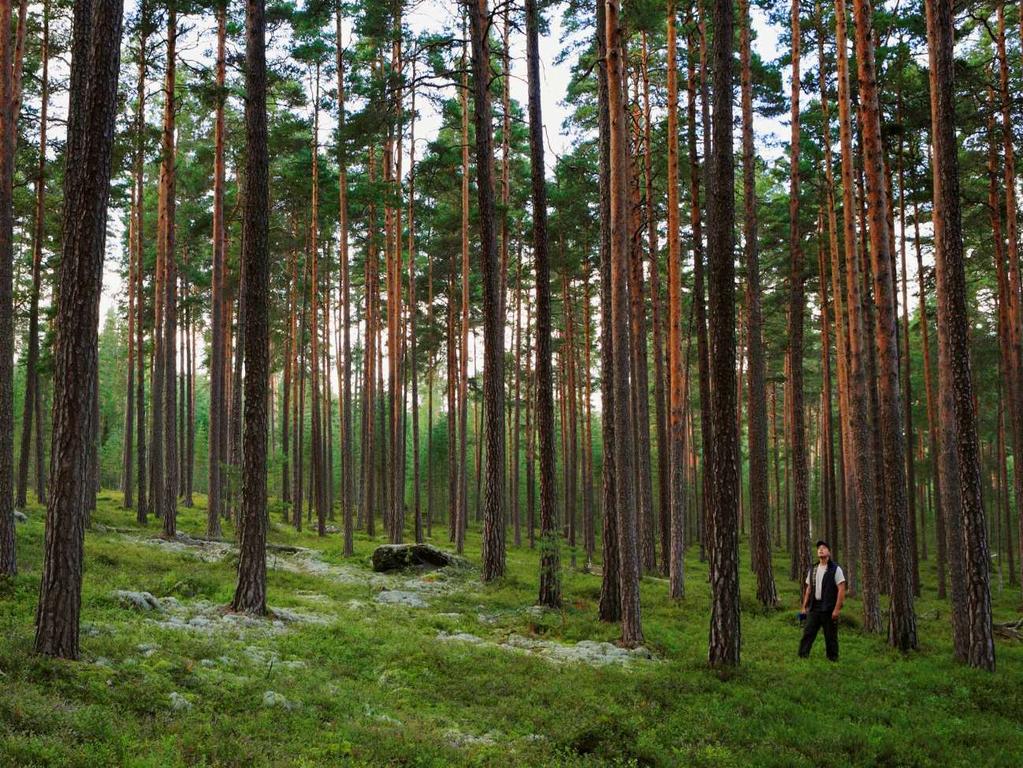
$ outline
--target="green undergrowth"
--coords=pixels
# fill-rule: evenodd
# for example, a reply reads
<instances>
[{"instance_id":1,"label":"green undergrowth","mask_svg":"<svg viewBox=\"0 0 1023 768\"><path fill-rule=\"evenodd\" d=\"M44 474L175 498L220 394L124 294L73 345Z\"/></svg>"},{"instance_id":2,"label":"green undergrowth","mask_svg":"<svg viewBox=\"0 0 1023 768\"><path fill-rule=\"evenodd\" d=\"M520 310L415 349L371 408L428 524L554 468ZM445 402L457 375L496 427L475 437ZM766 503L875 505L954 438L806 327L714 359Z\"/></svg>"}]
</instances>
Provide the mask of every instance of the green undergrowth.
<instances>
[{"instance_id":1,"label":"green undergrowth","mask_svg":"<svg viewBox=\"0 0 1023 768\"><path fill-rule=\"evenodd\" d=\"M540 654L507 647L508 640L545 641L571 646L581 641L615 641L618 628L596 621L601 576L566 567L561 612L529 610L537 591L537 555L526 548L509 550L507 576L499 585L483 586L476 571L375 578L368 565L375 542L357 535L355 558L344 560L337 533L322 539L279 523L280 508L272 509L271 543L309 548L313 553L270 553L269 603L278 618L247 626L222 615L233 591L236 559L230 550L207 563L192 546L179 551L153 543L159 524L140 528L114 492L103 492L86 540L81 662L67 662L35 656L31 649L43 535L43 509L29 507L28 522L18 524L19 576L0 584L0 766L565 766L1019 766L1023 750L1023 646L999 639L995 675L963 668L951 660L948 604L935 599L934 562L924 563L925 587L918 608L920 650L905 656L889 650L882 637L863 635L858 628L859 603L850 599L843 621L840 663L825 662L821 639L810 660L798 660L797 586L778 578L784 609L766 613L756 605L747 561L742 562L742 666L726 676L705 665L709 610L707 569L692 548L687 559L687 598L677 605L668 600L665 579L643 579L643 626L652 658L615 664L557 663ZM115 590L144 591L163 601L164 610L138 611L113 595ZM424 598L428 607L381 604L374 599L382 589L409 591ZM199 537L204 530L204 497L195 509L180 509L179 530ZM1021 615L1017 590L994 594L996 622ZM465 554L478 564L479 538L470 533ZM168 621L175 614L182 623L197 615L199 627L183 628ZM787 558L779 550L774 572L787 576ZM447 547L444 525L433 542Z\"/></svg>"}]
</instances>

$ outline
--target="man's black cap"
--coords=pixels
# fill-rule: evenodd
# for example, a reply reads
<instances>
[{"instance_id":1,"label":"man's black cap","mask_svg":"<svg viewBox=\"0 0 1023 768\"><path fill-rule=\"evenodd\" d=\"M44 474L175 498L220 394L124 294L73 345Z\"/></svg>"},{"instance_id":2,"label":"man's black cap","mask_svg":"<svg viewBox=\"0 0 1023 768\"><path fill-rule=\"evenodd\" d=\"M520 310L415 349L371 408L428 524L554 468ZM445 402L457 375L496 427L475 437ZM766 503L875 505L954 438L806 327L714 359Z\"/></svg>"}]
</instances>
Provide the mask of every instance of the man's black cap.
<instances>
[{"instance_id":1,"label":"man's black cap","mask_svg":"<svg viewBox=\"0 0 1023 768\"><path fill-rule=\"evenodd\" d=\"M830 550L831 549L829 543L822 539L818 540L815 546L818 547L822 546L822 545L826 547Z\"/></svg>"}]
</instances>

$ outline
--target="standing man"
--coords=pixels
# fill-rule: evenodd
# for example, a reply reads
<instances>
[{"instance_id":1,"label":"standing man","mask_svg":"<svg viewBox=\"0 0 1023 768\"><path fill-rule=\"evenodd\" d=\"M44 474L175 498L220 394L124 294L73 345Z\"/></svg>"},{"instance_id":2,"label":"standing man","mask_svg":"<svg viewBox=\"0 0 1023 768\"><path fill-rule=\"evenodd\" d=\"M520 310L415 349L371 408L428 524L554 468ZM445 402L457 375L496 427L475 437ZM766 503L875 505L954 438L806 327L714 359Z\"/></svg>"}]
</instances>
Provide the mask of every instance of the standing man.
<instances>
[{"instance_id":1,"label":"standing man","mask_svg":"<svg viewBox=\"0 0 1023 768\"><path fill-rule=\"evenodd\" d=\"M826 541L818 540L817 545L818 564L810 569L806 578L803 597L801 618L807 618L799 649L799 657L808 657L819 630L823 627L827 658L831 661L837 661L838 655L837 620L844 602L846 591L846 579L842 570L831 558L830 547Z\"/></svg>"}]
</instances>

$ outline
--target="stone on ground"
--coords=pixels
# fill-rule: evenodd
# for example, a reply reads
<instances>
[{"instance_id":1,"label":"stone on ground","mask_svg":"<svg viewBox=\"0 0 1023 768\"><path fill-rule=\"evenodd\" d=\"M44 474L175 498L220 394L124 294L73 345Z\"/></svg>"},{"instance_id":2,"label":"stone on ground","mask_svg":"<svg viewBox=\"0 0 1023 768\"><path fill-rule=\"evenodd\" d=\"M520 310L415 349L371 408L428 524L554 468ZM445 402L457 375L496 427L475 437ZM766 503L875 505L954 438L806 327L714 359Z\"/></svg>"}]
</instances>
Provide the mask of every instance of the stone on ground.
<instances>
[{"instance_id":1,"label":"stone on ground","mask_svg":"<svg viewBox=\"0 0 1023 768\"><path fill-rule=\"evenodd\" d=\"M146 592L123 590L115 590L112 594L123 606L141 611L158 611L162 608L159 602L151 593Z\"/></svg>"},{"instance_id":2,"label":"stone on ground","mask_svg":"<svg viewBox=\"0 0 1023 768\"><path fill-rule=\"evenodd\" d=\"M378 603L384 604L401 605L417 608L423 608L427 607L426 601L416 593L412 592L397 590L386 590L377 594L374 599Z\"/></svg>"},{"instance_id":3,"label":"stone on ground","mask_svg":"<svg viewBox=\"0 0 1023 768\"><path fill-rule=\"evenodd\" d=\"M388 544L377 547L372 556L373 570L377 572L385 572L415 568L467 567L468 563L465 559L427 544Z\"/></svg>"}]
</instances>

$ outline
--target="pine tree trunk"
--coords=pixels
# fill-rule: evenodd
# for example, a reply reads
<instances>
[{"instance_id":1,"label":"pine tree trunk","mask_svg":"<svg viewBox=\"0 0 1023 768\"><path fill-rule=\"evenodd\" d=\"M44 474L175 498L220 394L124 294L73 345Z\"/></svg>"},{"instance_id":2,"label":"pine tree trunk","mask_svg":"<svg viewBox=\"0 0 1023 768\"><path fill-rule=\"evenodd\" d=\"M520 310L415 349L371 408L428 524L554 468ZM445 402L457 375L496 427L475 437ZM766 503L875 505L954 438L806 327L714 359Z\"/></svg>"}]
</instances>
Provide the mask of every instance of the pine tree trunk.
<instances>
[{"instance_id":1,"label":"pine tree trunk","mask_svg":"<svg viewBox=\"0 0 1023 768\"><path fill-rule=\"evenodd\" d=\"M510 501L513 532L513 542L515 547L521 547L520 463L521 449L521 422L522 370L521 365L514 365L514 389L513 393L514 411L511 427L512 451L511 486ZM523 353L522 344L522 322L523 275L524 263L520 247L518 255L515 316L514 325L514 353L516 361L521 361Z\"/></svg>"},{"instance_id":2,"label":"pine tree trunk","mask_svg":"<svg viewBox=\"0 0 1023 768\"><path fill-rule=\"evenodd\" d=\"M854 6L864 168L866 180L870 243L874 283L874 297L877 308L876 333L878 398L887 529L887 560L891 574L888 643L904 652L917 646L915 611L913 605L912 567L905 469L905 436L902 431L903 420L899 372L896 301L888 215L888 196L884 182L885 174L872 35L871 4L868 0L854 0Z\"/></svg>"},{"instance_id":3,"label":"pine tree trunk","mask_svg":"<svg viewBox=\"0 0 1023 768\"><path fill-rule=\"evenodd\" d=\"M923 368L929 441L928 450L932 471L933 485L938 489L942 488L941 474L944 469L938 434L937 396L934 390L935 377L932 372L931 346L929 339L929 321L927 312L923 262L919 228L920 218L918 205L914 200L914 245L916 256L919 296L919 315L918 322L920 330L924 364ZM934 493L933 503L937 550L937 598L944 600L946 596L947 544L942 493Z\"/></svg>"},{"instance_id":4,"label":"pine tree trunk","mask_svg":"<svg viewBox=\"0 0 1023 768\"><path fill-rule=\"evenodd\" d=\"M269 206L266 95L265 22L264 0L246 0L246 94L245 123L246 133L243 252L245 319L245 339L244 458L239 549L238 581L231 607L235 611L259 615L266 614L266 542L267 526L266 503L267 467L267 385L269 377L269 285L270 265L268 245Z\"/></svg>"},{"instance_id":5,"label":"pine tree trunk","mask_svg":"<svg viewBox=\"0 0 1023 768\"><path fill-rule=\"evenodd\" d=\"M26 362L26 378L15 507L23 508L26 504L29 464L32 456L31 445L34 411L39 407L40 387L38 372L39 348L39 308L45 215L47 125L49 92L49 1L43 0L43 33L40 51L42 67L39 121L39 155L35 185L35 200L32 241L33 249ZM125 507L131 507L131 448L130 437L126 437L125 462ZM132 425L130 400L133 393L133 376L129 374L127 418L128 434ZM129 288L129 337L133 329L131 311L134 307L134 289ZM43 435L36 433L36 443L41 444ZM46 503L41 492L36 502ZM37 480L39 491L44 488L44 482ZM129 355L132 348L133 339L129 339ZM130 271L130 280L134 278L134 271ZM135 371L129 362L129 370Z\"/></svg>"},{"instance_id":6,"label":"pine tree trunk","mask_svg":"<svg viewBox=\"0 0 1023 768\"><path fill-rule=\"evenodd\" d=\"M13 477L13 371L14 325L13 284L14 237L13 187L17 138L16 114L17 110L16 89L13 79L14 53L11 47L12 3L6 2L0 8L0 81L0 188L0 345L5 351L0 356L0 575L13 575L17 573L15 546L15 527L12 502L14 498ZM77 636L74 643L77 656Z\"/></svg>"},{"instance_id":7,"label":"pine tree trunk","mask_svg":"<svg viewBox=\"0 0 1023 768\"><path fill-rule=\"evenodd\" d=\"M583 397L585 405L585 440L584 447L585 457L583 487L583 516L585 536L586 570L590 570L596 545L594 513L593 466L592 403L592 369L591 356L592 330L590 275L588 266L584 284L584 347L585 353L583 374L585 382Z\"/></svg>"},{"instance_id":8,"label":"pine tree trunk","mask_svg":"<svg viewBox=\"0 0 1023 768\"><path fill-rule=\"evenodd\" d=\"M305 496L303 482L305 435L305 373L307 365L305 347L307 306L308 298L308 281L307 277L308 261L307 259L302 274L302 284L300 291L303 298L298 323L296 354L296 392L294 396L295 417L294 438L294 450L295 462L293 470L293 498L292 523L297 531L302 531L303 500Z\"/></svg>"},{"instance_id":9,"label":"pine tree trunk","mask_svg":"<svg viewBox=\"0 0 1023 768\"><path fill-rule=\"evenodd\" d=\"M352 368L352 351L350 339L351 318L350 305L352 300L351 289L348 236L349 228L347 169L347 159L342 139L338 146L339 180L339 225L340 297L342 309L342 342L343 368L339 371L341 406L342 455L341 460L341 489L344 520L344 535L343 553L347 557L354 553L353 534L353 513L356 503L354 489L355 478L354 463ZM336 62L339 135L343 136L346 116L345 111L344 57L342 43L342 16L340 6L335 13L336 33Z\"/></svg>"},{"instance_id":10,"label":"pine tree trunk","mask_svg":"<svg viewBox=\"0 0 1023 768\"><path fill-rule=\"evenodd\" d=\"M623 23L622 34L622 47L626 81L632 76L634 89L630 121L631 127L631 139L628 171L630 183L629 291L630 325L630 338L637 340L631 347L631 400L633 411L633 444L637 453L635 466L639 555L642 573L652 573L656 569L655 556L649 408L649 368L647 354L646 291L643 270L643 240L641 187L639 155L642 151L639 81L638 71L629 72L628 37ZM622 92L627 98L627 87Z\"/></svg>"},{"instance_id":11,"label":"pine tree trunk","mask_svg":"<svg viewBox=\"0 0 1023 768\"><path fill-rule=\"evenodd\" d=\"M415 124L416 120L415 89L416 60L412 61L412 76L410 122L408 229L408 310L410 361L412 436L413 458L413 499L414 535L417 543L424 542L423 517L421 503L420 480L420 452L417 329L418 304L416 296L416 287L415 194L416 163L415 148ZM428 461L431 455L428 451Z\"/></svg>"},{"instance_id":12,"label":"pine tree trunk","mask_svg":"<svg viewBox=\"0 0 1023 768\"><path fill-rule=\"evenodd\" d=\"M629 320L629 260L630 256L628 200L628 138L625 107L624 76L625 66L619 0L605 0L609 129L609 156L611 320L614 403L628 404L631 398L630 367L632 344ZM637 542L636 494L634 470L633 415L630 408L621 406L616 413L614 441L616 508L619 551L622 645L629 647L642 644L639 585L640 566Z\"/></svg>"},{"instance_id":13,"label":"pine tree trunk","mask_svg":"<svg viewBox=\"0 0 1023 768\"><path fill-rule=\"evenodd\" d=\"M686 451L685 397L687 381L682 352L682 254L680 224L678 145L678 102L676 17L674 0L668 0L666 24L667 36L667 88L668 92L667 123L667 198L668 256L668 353L669 407L668 444L659 446L667 461L661 463L670 467L668 480L669 502L667 542L663 541L665 532L662 524L662 557L668 567L670 597L677 600L685 597L685 569L684 565L686 493L685 472Z\"/></svg>"},{"instance_id":14,"label":"pine tree trunk","mask_svg":"<svg viewBox=\"0 0 1023 768\"><path fill-rule=\"evenodd\" d=\"M144 337L145 314L145 295L143 291L145 227L144 185L145 177L145 141L144 137L147 59L147 45L151 22L146 1L142 0L139 7L139 49L135 136L134 183L136 203L135 216L136 285L135 289L136 301L135 345L136 351L136 379L135 383L137 451L137 480L136 519L139 524L147 525L149 505L153 502L151 497L147 498L147 450L146 437Z\"/></svg>"},{"instance_id":15,"label":"pine tree trunk","mask_svg":"<svg viewBox=\"0 0 1023 768\"><path fill-rule=\"evenodd\" d=\"M505 449L504 428L504 331L500 266L495 227L494 173L492 143L492 116L489 85L490 53L488 34L491 19L487 0L474 0L469 9L471 36L479 218L481 226L480 259L483 286L484 346L484 435L486 442L486 480L483 504L482 577L485 582L501 577L505 571L504 492Z\"/></svg>"},{"instance_id":16,"label":"pine tree trunk","mask_svg":"<svg viewBox=\"0 0 1023 768\"><path fill-rule=\"evenodd\" d=\"M779 603L772 568L768 514L770 507L768 480L766 389L762 325L761 295L755 181L755 155L753 129L750 14L748 0L740 0L740 41L743 169L744 229L744 257L746 272L748 327L748 358L749 396L748 423L751 554L752 567L757 578L757 599L764 606L773 607ZM681 306L678 321L681 326Z\"/></svg>"},{"instance_id":17,"label":"pine tree trunk","mask_svg":"<svg viewBox=\"0 0 1023 768\"><path fill-rule=\"evenodd\" d=\"M906 213L904 159L904 145L900 133L897 159L899 182L900 245L899 250L902 285L902 321L900 331L900 353L903 365L901 373L903 388L905 450L908 513L910 526L912 579L914 597L919 597L921 593L916 506L916 476L913 452L915 439L912 415L912 401L911 360L909 338L908 274L906 252ZM898 120L902 124L902 92L900 79L898 97ZM894 237L894 227L890 232Z\"/></svg>"},{"instance_id":18,"label":"pine tree trunk","mask_svg":"<svg viewBox=\"0 0 1023 768\"><path fill-rule=\"evenodd\" d=\"M1014 416L1013 391L1018 384L1012 372L1012 349L1011 300L1005 261L1005 244L1002 227L997 167L998 157L998 147L995 137L993 109L988 118L988 131L990 136L988 158L989 191L988 206L993 235L994 255L998 289L997 301L998 334L1001 357L999 362L1000 380L1008 394L1007 410L1011 420ZM999 551L1005 551L1008 562L1009 584L1016 584L1016 576L1009 513L1007 476L1001 480L1005 493L1006 525L1008 546L1003 549L999 543ZM999 458L1000 472L1006 472L1005 457L1004 413L999 424ZM994 101L994 90L989 87L989 105ZM1000 515L1000 510L996 510L996 515Z\"/></svg>"},{"instance_id":19,"label":"pine tree trunk","mask_svg":"<svg viewBox=\"0 0 1023 768\"><path fill-rule=\"evenodd\" d=\"M463 42L462 59L463 74L460 93L462 150L461 162L461 310L459 327L460 333L458 356L459 365L458 394L458 466L455 535L456 550L460 555L464 550L464 537L468 519L468 465L467 461L468 441L468 351L469 317L469 172L468 65L467 54Z\"/></svg>"},{"instance_id":20,"label":"pine tree trunk","mask_svg":"<svg viewBox=\"0 0 1023 768\"><path fill-rule=\"evenodd\" d=\"M318 222L319 212L319 145L318 141L320 69L317 62L313 94L313 129L311 145L311 199L309 241L309 252L311 276L309 292L310 300L310 373L312 417L311 422L311 467L313 487L311 501L315 509L317 520L317 534L322 537L326 535L325 485L323 456L322 413L320 391L320 331L319 327L320 297Z\"/></svg>"},{"instance_id":21,"label":"pine tree trunk","mask_svg":"<svg viewBox=\"0 0 1023 768\"><path fill-rule=\"evenodd\" d=\"M1007 391L1010 405L1009 411L1013 427L1013 456L1023 457L1023 300L1021 294L1018 219L1016 195L1015 153L1009 80L1010 76L1005 40L1005 23L1004 2L999 2L998 11L997 45L1004 159L1004 173L1009 292L1009 300L1007 305L1010 355L1007 359L1012 385ZM1023 460L1014 462L1014 496L1018 505L1023 496ZM1023 515L1020 515L1019 541L1023 547ZM1023 568L1023 549L1020 549L1020 564ZM1014 571L1011 578L1014 584L1018 575Z\"/></svg>"},{"instance_id":22,"label":"pine tree trunk","mask_svg":"<svg viewBox=\"0 0 1023 768\"><path fill-rule=\"evenodd\" d=\"M172 8L168 11L167 32L167 63L166 67L162 165L161 172L164 214L161 236L164 264L162 335L163 333L163 432L157 438L163 440L163 473L156 480L162 506L163 536L170 538L176 536L177 493L178 483L177 416L177 275L175 246L176 176L176 152L175 133L176 111L175 85L176 81L176 40L178 32L176 10Z\"/></svg>"},{"instance_id":23,"label":"pine tree trunk","mask_svg":"<svg viewBox=\"0 0 1023 768\"><path fill-rule=\"evenodd\" d=\"M740 647L737 507L738 479L738 434L736 419L735 336L734 199L734 173L732 140L733 58L733 8L730 0L714 0L712 16L714 35L712 43L713 109L713 139L709 176L715 180L709 191L708 208L709 333L711 342L711 366L714 388L711 394L710 412L715 444L709 471L714 496L708 522L712 603L709 650L709 663L715 667L739 665Z\"/></svg>"},{"instance_id":24,"label":"pine tree trunk","mask_svg":"<svg viewBox=\"0 0 1023 768\"><path fill-rule=\"evenodd\" d=\"M535 259L536 285L536 415L539 440L540 476L540 582L538 604L554 608L561 606L561 574L559 525L555 493L555 472L551 297L549 248L547 229L547 198L544 161L543 128L540 97L539 20L536 0L526 0L527 67L531 180L531 195L533 211L533 248Z\"/></svg>"},{"instance_id":25,"label":"pine tree trunk","mask_svg":"<svg viewBox=\"0 0 1023 768\"><path fill-rule=\"evenodd\" d=\"M995 661L989 581L989 556L982 496L977 430L971 375L964 255L960 206L959 172L954 119L954 16L952 3L947 0L931 0L926 3L930 61L937 88L932 92L933 180L935 211L935 259L938 292L939 366L949 372L939 379L942 423L953 425L958 473L958 525L948 527L960 535L952 542L963 551L964 600L962 605L953 602L953 613L963 613L958 624L965 629L965 654L960 654L960 642L955 643L958 656L971 666L994 671ZM948 519L957 516L947 507Z\"/></svg>"},{"instance_id":26,"label":"pine tree trunk","mask_svg":"<svg viewBox=\"0 0 1023 768\"><path fill-rule=\"evenodd\" d=\"M843 199L843 231L845 255L850 371L850 424L852 452L848 455L855 477L860 576L859 590L863 604L863 628L869 632L880 632L881 622L878 594L877 563L874 531L875 485L873 442L869 433L869 396L861 295L863 283L859 268L854 203L854 186L845 0L836 0L836 39L838 70L838 93Z\"/></svg>"},{"instance_id":27,"label":"pine tree trunk","mask_svg":"<svg viewBox=\"0 0 1023 768\"><path fill-rule=\"evenodd\" d=\"M122 0L83 0L75 4L74 13L64 196L64 228L54 349L53 470L47 507L43 562L36 620L35 651L50 656L77 660L79 653L79 624L86 501L95 491L87 482L93 397L98 367L98 323L114 130L118 108L117 95L122 18ZM0 41L0 95L5 95L3 118L11 118L8 57ZM14 560L0 547L0 571L13 572ZM9 15L0 10L0 29L9 30Z\"/></svg>"},{"instance_id":28,"label":"pine tree trunk","mask_svg":"<svg viewBox=\"0 0 1023 768\"><path fill-rule=\"evenodd\" d=\"M703 132L704 162L702 168L698 158L696 131L696 102L697 82L696 63L691 52L688 73L688 134L690 177L690 216L693 241L693 257L694 261L693 286L697 340L699 391L701 414L700 422L703 468L699 522L700 562L705 561L711 496L707 491L707 471L713 464L714 435L711 414L711 395L704 273L704 244L700 194L701 182L710 176L710 148L711 144L708 100L705 80L706 64L706 35L704 13L701 3L698 25L694 26L691 11L687 24L692 31L689 43L690 52L697 48L697 35L700 51L701 108Z\"/></svg>"},{"instance_id":29,"label":"pine tree trunk","mask_svg":"<svg viewBox=\"0 0 1023 768\"><path fill-rule=\"evenodd\" d=\"M367 256L364 264L365 320L363 405L362 412L362 458L363 515L366 532L370 537L375 537L374 430L373 424L375 401L376 334L374 329L376 316L376 285L378 274L378 259L376 238L374 234L377 220L375 204L370 204L371 233L367 247ZM376 182L376 148L372 145L369 150L369 174L371 182Z\"/></svg>"},{"instance_id":30,"label":"pine tree trunk","mask_svg":"<svg viewBox=\"0 0 1023 768\"><path fill-rule=\"evenodd\" d=\"M804 279L804 256L802 248L799 217L800 213L800 21L799 0L793 0L790 19L792 38L792 71L790 184L789 199L789 248L791 261L788 342L789 371L787 400L790 408L790 438L794 495L794 526L791 548L790 579L800 582L810 567L809 477L808 473L803 380L803 347L805 302Z\"/></svg>"},{"instance_id":31,"label":"pine tree trunk","mask_svg":"<svg viewBox=\"0 0 1023 768\"><path fill-rule=\"evenodd\" d=\"M216 108L214 123L214 156L212 244L210 395L208 451L208 482L207 537L218 538L221 534L220 519L222 512L221 466L226 457L221 454L221 431L225 429L224 291L226 238L224 220L225 141L224 134L225 129L226 23L226 4L217 9ZM287 423L285 415L283 440L285 448L284 474L285 478L283 487L287 488Z\"/></svg>"},{"instance_id":32,"label":"pine tree trunk","mask_svg":"<svg viewBox=\"0 0 1023 768\"><path fill-rule=\"evenodd\" d=\"M652 157L653 153L647 35L642 32L642 67L643 105L645 206L650 274L650 289L652 316L652 334L654 365L655 432L657 451L658 498L657 515L661 545L661 555L659 573L664 576L669 576L670 546L669 478L668 460L669 452L667 431L665 358L662 319L662 297L660 285L659 248L653 193ZM653 546L653 535L649 544Z\"/></svg>"},{"instance_id":33,"label":"pine tree trunk","mask_svg":"<svg viewBox=\"0 0 1023 768\"><path fill-rule=\"evenodd\" d=\"M614 341L612 329L612 292L610 138L607 1L598 0L596 18L596 42L598 53L598 94L600 237L601 372L602 416L602 532L603 554L602 583L599 604L600 621L613 622L621 619L621 563L618 533L617 471L615 453L617 427L616 422L614 376ZM527 483L531 465L527 462ZM532 502L529 513L532 519Z\"/></svg>"}]
</instances>

